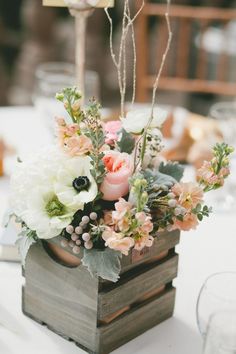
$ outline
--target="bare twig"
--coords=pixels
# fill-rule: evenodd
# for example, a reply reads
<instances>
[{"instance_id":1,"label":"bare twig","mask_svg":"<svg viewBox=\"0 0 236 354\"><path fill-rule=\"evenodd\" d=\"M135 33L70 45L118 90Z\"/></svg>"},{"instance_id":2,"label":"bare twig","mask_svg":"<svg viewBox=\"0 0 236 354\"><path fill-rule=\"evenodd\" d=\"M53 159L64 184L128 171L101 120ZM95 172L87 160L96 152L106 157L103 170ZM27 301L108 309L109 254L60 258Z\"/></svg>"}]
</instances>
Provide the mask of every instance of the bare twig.
<instances>
[{"instance_id":1,"label":"bare twig","mask_svg":"<svg viewBox=\"0 0 236 354\"><path fill-rule=\"evenodd\" d=\"M127 65L126 58L126 42L128 33L131 28L132 43L134 55L133 74L133 88L132 103L134 103L136 91L136 48L134 31L134 27L133 25L135 20L144 7L145 0L143 0L142 4L140 8L134 16L135 17L131 18L129 4L129 0L124 0L124 7L122 23L122 31L119 49L118 58L116 56L114 52L113 45L113 26L112 19L108 11L108 8L105 8L105 12L109 21L110 25L110 50L112 59L115 66L117 70L118 80L121 98L121 116L124 117L124 108L126 92L126 86L127 82L126 81L127 70L126 63Z\"/></svg>"},{"instance_id":2,"label":"bare twig","mask_svg":"<svg viewBox=\"0 0 236 354\"><path fill-rule=\"evenodd\" d=\"M168 39L167 43L166 48L163 54L162 59L159 70L156 77L153 87L152 99L151 110L150 118L148 122L140 139L136 142L135 153L135 170L139 164L141 159L141 163L143 162L143 158L145 153L146 145L147 132L151 125L153 118L154 114L154 110L156 99L156 95L159 84L160 79L166 60L167 55L170 49L172 39L173 35L171 30L170 19L170 8L171 0L167 0L167 4L165 16L167 25L168 35ZM139 158L138 162L136 162L138 148L141 140L143 140L141 150L141 154Z\"/></svg>"}]
</instances>

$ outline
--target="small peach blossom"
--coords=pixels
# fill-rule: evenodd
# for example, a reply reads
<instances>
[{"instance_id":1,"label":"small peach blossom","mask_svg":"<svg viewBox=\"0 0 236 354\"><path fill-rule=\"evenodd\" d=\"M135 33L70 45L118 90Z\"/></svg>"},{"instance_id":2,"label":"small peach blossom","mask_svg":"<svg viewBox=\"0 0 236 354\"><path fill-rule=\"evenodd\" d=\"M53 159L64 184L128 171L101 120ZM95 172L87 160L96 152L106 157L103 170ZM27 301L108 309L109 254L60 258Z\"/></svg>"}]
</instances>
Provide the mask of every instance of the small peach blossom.
<instances>
[{"instance_id":1,"label":"small peach blossom","mask_svg":"<svg viewBox=\"0 0 236 354\"><path fill-rule=\"evenodd\" d=\"M105 124L104 129L106 133L106 138L105 140L106 144L113 145L114 145L114 142L118 140L118 134L117 134L120 129L121 131L122 125L122 124L120 120L115 120L117 121L110 121L106 123Z\"/></svg>"},{"instance_id":2,"label":"small peach blossom","mask_svg":"<svg viewBox=\"0 0 236 354\"><path fill-rule=\"evenodd\" d=\"M112 216L112 211L105 211L104 214L104 224L107 225L112 225L114 224Z\"/></svg>"},{"instance_id":3,"label":"small peach blossom","mask_svg":"<svg viewBox=\"0 0 236 354\"><path fill-rule=\"evenodd\" d=\"M203 190L198 184L190 182L188 183L179 183L175 184L172 188L172 191L178 199L178 204L179 204L183 207L188 210L194 208L197 204L202 203L203 199Z\"/></svg>"},{"instance_id":4,"label":"small peach blossom","mask_svg":"<svg viewBox=\"0 0 236 354\"><path fill-rule=\"evenodd\" d=\"M143 248L148 247L152 247L154 240L154 238L152 236L148 235L140 237L136 241L135 239L135 244L134 249L138 251L141 251Z\"/></svg>"},{"instance_id":5,"label":"small peach blossom","mask_svg":"<svg viewBox=\"0 0 236 354\"><path fill-rule=\"evenodd\" d=\"M197 172L197 179L200 183L204 183L207 186L215 185L217 184L222 186L224 184L224 180L230 173L230 172L229 168L225 167L222 167L219 172L218 174L215 174L212 164L210 161L204 161L203 165L202 166Z\"/></svg>"},{"instance_id":6,"label":"small peach blossom","mask_svg":"<svg viewBox=\"0 0 236 354\"><path fill-rule=\"evenodd\" d=\"M112 229L108 229L104 231L102 237L105 242L105 246L120 252L125 255L128 255L129 250L134 246L134 240L130 237L123 237L123 234L114 232Z\"/></svg>"},{"instance_id":7,"label":"small peach blossom","mask_svg":"<svg viewBox=\"0 0 236 354\"><path fill-rule=\"evenodd\" d=\"M144 212L138 212L140 213L136 213L135 217L138 221L140 223L139 230L141 234L149 234L153 229L153 223L151 221L151 216L148 215Z\"/></svg>"},{"instance_id":8,"label":"small peach blossom","mask_svg":"<svg viewBox=\"0 0 236 354\"><path fill-rule=\"evenodd\" d=\"M183 221L176 219L174 224L172 228L173 229L178 229L184 231L188 231L191 229L196 229L199 223L196 215L192 213L188 213L183 217Z\"/></svg>"},{"instance_id":9,"label":"small peach blossom","mask_svg":"<svg viewBox=\"0 0 236 354\"><path fill-rule=\"evenodd\" d=\"M65 145L66 143L65 149L67 153L71 156L80 156L86 154L90 152L92 148L92 144L90 139L84 135L79 135L81 136L72 136L72 137L65 140Z\"/></svg>"}]
</instances>

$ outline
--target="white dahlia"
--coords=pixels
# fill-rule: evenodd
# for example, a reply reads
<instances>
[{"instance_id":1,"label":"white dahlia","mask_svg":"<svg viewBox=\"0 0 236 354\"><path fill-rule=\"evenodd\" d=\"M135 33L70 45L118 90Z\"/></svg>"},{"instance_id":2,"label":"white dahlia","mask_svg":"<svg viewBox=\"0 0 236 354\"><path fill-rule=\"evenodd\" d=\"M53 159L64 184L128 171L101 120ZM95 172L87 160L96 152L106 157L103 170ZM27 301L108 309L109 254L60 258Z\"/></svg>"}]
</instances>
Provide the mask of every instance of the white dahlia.
<instances>
[{"instance_id":1,"label":"white dahlia","mask_svg":"<svg viewBox=\"0 0 236 354\"><path fill-rule=\"evenodd\" d=\"M91 158L87 156L78 156L66 160L59 170L57 175L57 179L55 183L55 192L60 202L69 208L73 210L83 210L84 204L92 201L97 197L98 190L96 182L92 176L90 171L91 169Z\"/></svg>"}]
</instances>

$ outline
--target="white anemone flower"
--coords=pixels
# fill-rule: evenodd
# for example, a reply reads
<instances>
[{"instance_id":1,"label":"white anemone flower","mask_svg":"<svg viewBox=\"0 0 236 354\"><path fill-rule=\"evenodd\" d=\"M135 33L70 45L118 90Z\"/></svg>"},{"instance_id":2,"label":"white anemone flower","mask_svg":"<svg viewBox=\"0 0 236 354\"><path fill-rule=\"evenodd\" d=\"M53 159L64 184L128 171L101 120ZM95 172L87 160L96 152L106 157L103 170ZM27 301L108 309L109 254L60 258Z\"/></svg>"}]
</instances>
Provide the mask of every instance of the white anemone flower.
<instances>
[{"instance_id":1,"label":"white anemone flower","mask_svg":"<svg viewBox=\"0 0 236 354\"><path fill-rule=\"evenodd\" d=\"M144 108L144 109L140 108L142 109L137 109L129 111L127 114L126 118L121 118L123 128L129 133L137 134L141 134L146 127L149 121L151 113L151 108L149 109ZM158 107L155 107L153 113L153 117L152 121L150 125L150 128L160 128L167 118L168 112Z\"/></svg>"},{"instance_id":2,"label":"white anemone flower","mask_svg":"<svg viewBox=\"0 0 236 354\"><path fill-rule=\"evenodd\" d=\"M63 229L71 223L74 213L67 208L61 203L59 201L52 188L45 187L41 187L31 193L27 201L28 207L24 215L24 220L29 228L36 231L37 235L40 239L48 239L59 235Z\"/></svg>"},{"instance_id":3,"label":"white anemone flower","mask_svg":"<svg viewBox=\"0 0 236 354\"><path fill-rule=\"evenodd\" d=\"M55 194L54 185L58 169L64 162L68 158L57 149L47 148L27 159L18 165L11 179L11 191L10 202L12 211L25 222L28 227L35 232L39 238L48 239L59 235L64 228L72 221L73 217L74 211L63 205Z\"/></svg>"},{"instance_id":4,"label":"white anemone flower","mask_svg":"<svg viewBox=\"0 0 236 354\"><path fill-rule=\"evenodd\" d=\"M91 158L87 156L79 156L66 160L65 162L58 172L57 177L55 184L55 192L60 202L69 208L75 210L75 211L84 209L84 204L91 202L96 198L98 191L97 184L90 172L91 168Z\"/></svg>"}]
</instances>

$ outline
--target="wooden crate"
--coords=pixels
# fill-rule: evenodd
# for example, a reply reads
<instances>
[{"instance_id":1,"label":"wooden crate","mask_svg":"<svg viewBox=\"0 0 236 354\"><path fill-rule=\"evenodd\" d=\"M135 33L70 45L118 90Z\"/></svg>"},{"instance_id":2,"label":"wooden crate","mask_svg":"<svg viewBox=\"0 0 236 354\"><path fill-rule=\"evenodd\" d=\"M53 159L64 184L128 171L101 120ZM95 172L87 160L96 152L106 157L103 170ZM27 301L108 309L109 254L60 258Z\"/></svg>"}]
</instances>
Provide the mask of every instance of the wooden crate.
<instances>
[{"instance_id":1,"label":"wooden crate","mask_svg":"<svg viewBox=\"0 0 236 354\"><path fill-rule=\"evenodd\" d=\"M172 280L177 276L178 256L175 252L175 247L179 242L179 231L160 233L151 249L145 249L142 253L134 252L128 256L122 258L122 270L120 279L116 284L97 278L93 278L86 269L81 265L75 268L68 268L54 261L45 250L44 244L38 243L32 246L27 258L25 270L25 284L23 288L22 307L25 314L67 339L74 341L77 345L90 353L99 354L105 354L124 344L149 329L172 316L174 308L175 296L175 290L172 286Z\"/></svg>"}]
</instances>

